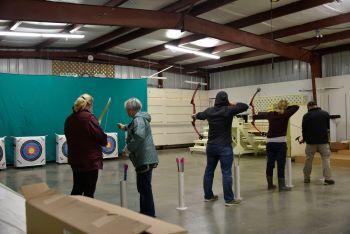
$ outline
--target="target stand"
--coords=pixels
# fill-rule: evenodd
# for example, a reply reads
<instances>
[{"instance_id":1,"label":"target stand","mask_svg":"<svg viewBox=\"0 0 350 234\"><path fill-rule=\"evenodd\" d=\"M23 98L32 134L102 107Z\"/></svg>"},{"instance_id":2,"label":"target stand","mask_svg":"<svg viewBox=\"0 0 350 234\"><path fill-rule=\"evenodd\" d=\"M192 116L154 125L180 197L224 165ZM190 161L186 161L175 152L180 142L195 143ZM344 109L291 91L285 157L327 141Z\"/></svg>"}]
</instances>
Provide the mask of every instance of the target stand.
<instances>
[{"instance_id":1,"label":"target stand","mask_svg":"<svg viewBox=\"0 0 350 234\"><path fill-rule=\"evenodd\" d=\"M14 137L14 145L15 159L14 163L15 167L29 167L34 166L45 165L46 163L46 157L45 136L40 136L36 137Z\"/></svg>"},{"instance_id":2,"label":"target stand","mask_svg":"<svg viewBox=\"0 0 350 234\"><path fill-rule=\"evenodd\" d=\"M68 162L68 147L65 135L60 135L56 134L56 162L60 164L63 164Z\"/></svg>"},{"instance_id":3,"label":"target stand","mask_svg":"<svg viewBox=\"0 0 350 234\"><path fill-rule=\"evenodd\" d=\"M114 132L110 133L106 133L107 135L107 145L104 147L102 147L103 157L104 159L113 158L117 158L118 156L118 134Z\"/></svg>"},{"instance_id":4,"label":"target stand","mask_svg":"<svg viewBox=\"0 0 350 234\"><path fill-rule=\"evenodd\" d=\"M0 170L2 169L6 169L6 160L5 145L5 137L1 137L3 138L0 138Z\"/></svg>"}]
</instances>

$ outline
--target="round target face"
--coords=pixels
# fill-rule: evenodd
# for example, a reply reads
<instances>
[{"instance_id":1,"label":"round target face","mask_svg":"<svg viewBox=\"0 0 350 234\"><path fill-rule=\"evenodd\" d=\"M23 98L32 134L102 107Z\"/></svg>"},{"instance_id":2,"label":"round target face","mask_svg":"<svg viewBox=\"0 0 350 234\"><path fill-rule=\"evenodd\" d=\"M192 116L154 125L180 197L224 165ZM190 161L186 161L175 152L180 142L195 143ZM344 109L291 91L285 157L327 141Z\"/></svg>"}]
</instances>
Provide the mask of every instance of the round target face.
<instances>
[{"instance_id":1,"label":"round target face","mask_svg":"<svg viewBox=\"0 0 350 234\"><path fill-rule=\"evenodd\" d=\"M66 158L68 155L68 146L66 141L62 144L62 148L61 151L62 149L62 153Z\"/></svg>"},{"instance_id":2,"label":"round target face","mask_svg":"<svg viewBox=\"0 0 350 234\"><path fill-rule=\"evenodd\" d=\"M3 150L2 146L1 148L0 146L0 162L3 158L3 154L4 156Z\"/></svg>"},{"instance_id":3,"label":"round target face","mask_svg":"<svg viewBox=\"0 0 350 234\"><path fill-rule=\"evenodd\" d=\"M104 147L102 147L102 150L104 154L110 154L114 152L116 148L116 144L117 146L115 139L113 137L109 136L107 136L107 145Z\"/></svg>"},{"instance_id":4,"label":"round target face","mask_svg":"<svg viewBox=\"0 0 350 234\"><path fill-rule=\"evenodd\" d=\"M42 154L42 147L40 143L38 141L34 140L28 140L22 144L20 151L20 153L23 158L24 159L28 161L34 161L38 159Z\"/></svg>"}]
</instances>

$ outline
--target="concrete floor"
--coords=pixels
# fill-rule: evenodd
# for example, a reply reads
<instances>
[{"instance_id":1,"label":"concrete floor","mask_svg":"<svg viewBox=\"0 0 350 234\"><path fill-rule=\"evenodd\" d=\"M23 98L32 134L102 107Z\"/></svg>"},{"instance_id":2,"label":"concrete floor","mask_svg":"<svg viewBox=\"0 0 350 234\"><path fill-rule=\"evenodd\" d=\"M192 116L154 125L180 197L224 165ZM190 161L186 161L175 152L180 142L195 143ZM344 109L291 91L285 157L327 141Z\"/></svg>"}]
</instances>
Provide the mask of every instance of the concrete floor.
<instances>
[{"instance_id":1,"label":"concrete floor","mask_svg":"<svg viewBox=\"0 0 350 234\"><path fill-rule=\"evenodd\" d=\"M279 193L266 190L265 177L265 157L246 156L240 160L241 176L241 193L244 200L240 205L228 208L224 206L222 193L220 169L215 173L214 192L219 195L220 200L213 203L203 203L202 178L205 166L205 156L200 154L191 155L187 149L177 149L159 151L160 163L154 174L153 183L157 214L158 218L185 227L191 233L306 233L350 233L350 227L349 223L350 217L350 168L333 168L334 179L336 180L336 186L325 186L320 184L321 170L320 166L314 167L312 184L304 185L302 179L302 165L293 163L294 187L292 192ZM0 172L0 182L18 192L21 185L44 181L56 189L64 193L69 194L72 184L72 174L69 166L51 163L43 167L24 169L10 169ZM100 174L95 198L119 205L119 184L122 174L124 160L105 161L104 169ZM177 172L175 160L176 155L186 157L185 173L186 195L186 202L189 209L181 212L176 210L177 204ZM130 209L138 211L138 198L135 181L135 174L132 168L129 173L128 192L128 204Z\"/></svg>"}]
</instances>

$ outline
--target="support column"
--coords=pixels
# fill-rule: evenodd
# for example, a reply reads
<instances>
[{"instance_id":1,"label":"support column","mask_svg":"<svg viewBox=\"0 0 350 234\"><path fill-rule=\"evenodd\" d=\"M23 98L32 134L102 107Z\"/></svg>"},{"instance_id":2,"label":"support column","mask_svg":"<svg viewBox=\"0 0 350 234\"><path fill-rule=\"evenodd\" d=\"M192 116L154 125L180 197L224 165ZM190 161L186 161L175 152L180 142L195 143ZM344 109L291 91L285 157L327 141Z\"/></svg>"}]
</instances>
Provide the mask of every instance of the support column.
<instances>
[{"instance_id":1,"label":"support column","mask_svg":"<svg viewBox=\"0 0 350 234\"><path fill-rule=\"evenodd\" d=\"M311 68L312 87L313 99L316 103L317 101L317 91L316 82L316 78L321 78L322 76L322 58L320 55L316 54L314 54L312 60L310 64Z\"/></svg>"}]
</instances>

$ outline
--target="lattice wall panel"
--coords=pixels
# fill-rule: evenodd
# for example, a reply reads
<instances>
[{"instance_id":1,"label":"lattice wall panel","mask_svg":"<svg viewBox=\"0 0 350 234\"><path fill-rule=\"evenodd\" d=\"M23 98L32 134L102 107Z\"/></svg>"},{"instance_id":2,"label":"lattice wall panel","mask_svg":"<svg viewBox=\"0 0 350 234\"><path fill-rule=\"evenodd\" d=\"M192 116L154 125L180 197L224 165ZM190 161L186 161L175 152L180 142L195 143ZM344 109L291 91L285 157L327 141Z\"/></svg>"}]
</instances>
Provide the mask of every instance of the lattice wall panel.
<instances>
[{"instance_id":1,"label":"lattice wall panel","mask_svg":"<svg viewBox=\"0 0 350 234\"><path fill-rule=\"evenodd\" d=\"M287 100L290 105L306 105L307 103L307 96L303 95L287 95L283 96L279 96L261 97L257 97L254 101L256 112L266 111L270 111L272 110L274 105L275 105L281 100Z\"/></svg>"},{"instance_id":2,"label":"lattice wall panel","mask_svg":"<svg viewBox=\"0 0 350 234\"><path fill-rule=\"evenodd\" d=\"M52 74L55 75L59 75L76 74L79 76L101 77L114 77L115 72L114 69L114 65L103 64L89 63L78 62L58 61L54 60L52 63Z\"/></svg>"}]
</instances>

